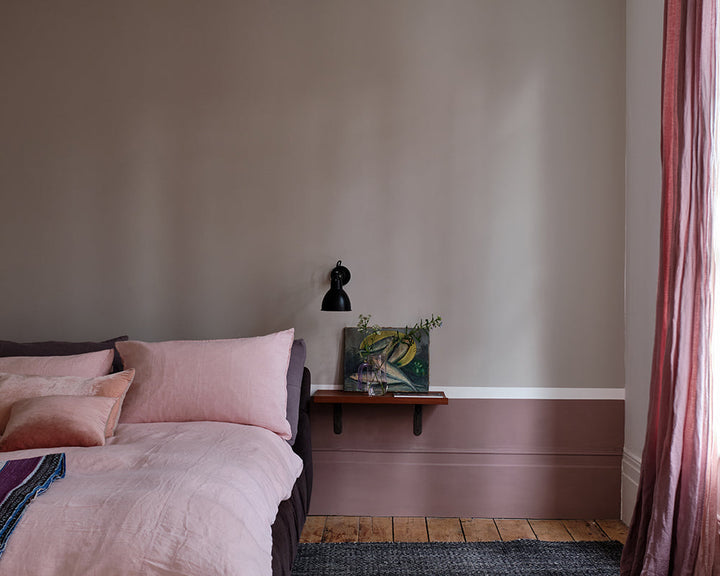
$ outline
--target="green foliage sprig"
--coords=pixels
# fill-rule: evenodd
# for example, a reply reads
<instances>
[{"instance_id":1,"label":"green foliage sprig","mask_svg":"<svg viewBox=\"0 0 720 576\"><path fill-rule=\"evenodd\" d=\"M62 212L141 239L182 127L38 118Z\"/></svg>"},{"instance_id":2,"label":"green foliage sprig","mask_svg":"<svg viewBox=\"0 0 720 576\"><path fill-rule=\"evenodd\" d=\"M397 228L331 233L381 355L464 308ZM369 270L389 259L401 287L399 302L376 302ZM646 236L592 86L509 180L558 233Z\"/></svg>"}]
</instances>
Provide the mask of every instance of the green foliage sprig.
<instances>
[{"instance_id":1,"label":"green foliage sprig","mask_svg":"<svg viewBox=\"0 0 720 576\"><path fill-rule=\"evenodd\" d=\"M433 315L428 319L421 318L412 328L405 327L405 331L406 337L410 337L419 342L423 333L428 334L433 329L442 326L442 317Z\"/></svg>"},{"instance_id":2,"label":"green foliage sprig","mask_svg":"<svg viewBox=\"0 0 720 576\"><path fill-rule=\"evenodd\" d=\"M411 327L405 326L404 330L396 330L396 337L398 341L404 341L408 343L412 341L420 342L423 334L428 334L433 329L442 326L442 317L432 314L430 318L422 318ZM370 335L379 333L384 329L376 324L370 325L371 315L366 315L360 314L357 325L358 331L366 337Z\"/></svg>"}]
</instances>

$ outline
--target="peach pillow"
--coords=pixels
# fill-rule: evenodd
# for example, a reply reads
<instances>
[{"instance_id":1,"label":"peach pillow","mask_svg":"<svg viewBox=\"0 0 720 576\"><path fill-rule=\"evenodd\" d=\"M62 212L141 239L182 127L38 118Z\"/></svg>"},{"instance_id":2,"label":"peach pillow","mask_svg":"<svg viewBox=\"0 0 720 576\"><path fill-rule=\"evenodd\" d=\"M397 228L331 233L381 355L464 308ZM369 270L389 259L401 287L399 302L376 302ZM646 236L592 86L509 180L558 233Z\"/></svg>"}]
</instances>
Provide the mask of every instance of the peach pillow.
<instances>
[{"instance_id":1,"label":"peach pillow","mask_svg":"<svg viewBox=\"0 0 720 576\"><path fill-rule=\"evenodd\" d=\"M105 431L110 414L116 402L114 398L99 396L82 396L52 395L25 399L15 402L11 408L8 422L4 434L0 440L0 451L8 451L37 448L49 448L69 446L100 446L105 444Z\"/></svg>"},{"instance_id":2,"label":"peach pillow","mask_svg":"<svg viewBox=\"0 0 720 576\"><path fill-rule=\"evenodd\" d=\"M6 357L0 358L0 372L20 374L28 374L46 376L73 376L90 378L110 374L114 356L114 349L68 356L56 356L34 357L30 356L16 357Z\"/></svg>"},{"instance_id":3,"label":"peach pillow","mask_svg":"<svg viewBox=\"0 0 720 576\"><path fill-rule=\"evenodd\" d=\"M121 422L206 421L219 421L260 426L269 429L286 439L291 438L291 429L286 417L287 389L287 371L295 330L289 330L255 338L196 341L172 341L153 343L136 341L118 342L116 346L126 368L135 368L136 374L135 383L129 391L123 406Z\"/></svg>"},{"instance_id":4,"label":"peach pillow","mask_svg":"<svg viewBox=\"0 0 720 576\"><path fill-rule=\"evenodd\" d=\"M75 397L82 396L101 396L113 399L113 406L105 430L106 437L112 436L116 427L123 401L128 388L133 381L134 369L95 378L85 378L69 376L59 377L47 377L43 376L0 373L0 434L4 431L8 421L11 407L18 400L37 397L62 395Z\"/></svg>"}]
</instances>

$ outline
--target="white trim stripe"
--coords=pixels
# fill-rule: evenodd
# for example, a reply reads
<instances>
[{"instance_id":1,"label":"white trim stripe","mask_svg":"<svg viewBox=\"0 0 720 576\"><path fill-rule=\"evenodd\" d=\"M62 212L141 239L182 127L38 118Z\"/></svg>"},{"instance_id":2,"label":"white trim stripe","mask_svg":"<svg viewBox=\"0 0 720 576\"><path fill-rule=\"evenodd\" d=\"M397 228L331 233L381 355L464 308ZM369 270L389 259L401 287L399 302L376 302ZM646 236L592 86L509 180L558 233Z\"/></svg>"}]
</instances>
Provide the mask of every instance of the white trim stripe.
<instances>
[{"instance_id":1,"label":"white trim stripe","mask_svg":"<svg viewBox=\"0 0 720 576\"><path fill-rule=\"evenodd\" d=\"M436 387L432 386L431 391L443 391L449 399L539 399L558 400L562 399L577 400L625 400L625 388L549 388L527 387L464 387L460 386L450 387ZM312 391L321 390L341 389L334 385L312 385Z\"/></svg>"}]
</instances>

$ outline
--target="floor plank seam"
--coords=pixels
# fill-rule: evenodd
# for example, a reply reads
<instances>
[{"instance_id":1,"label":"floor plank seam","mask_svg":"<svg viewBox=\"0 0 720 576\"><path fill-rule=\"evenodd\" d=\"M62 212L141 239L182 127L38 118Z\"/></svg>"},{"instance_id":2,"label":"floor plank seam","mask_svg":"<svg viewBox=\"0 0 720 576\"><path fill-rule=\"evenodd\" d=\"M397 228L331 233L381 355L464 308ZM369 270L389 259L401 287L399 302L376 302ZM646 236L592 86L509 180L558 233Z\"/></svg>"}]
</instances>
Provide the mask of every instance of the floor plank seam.
<instances>
[{"instance_id":1,"label":"floor plank seam","mask_svg":"<svg viewBox=\"0 0 720 576\"><path fill-rule=\"evenodd\" d=\"M539 540L539 539L533 528L531 524L528 520L525 520L525 522L529 528L530 530L530 534L532 534L534 540Z\"/></svg>"},{"instance_id":2,"label":"floor plank seam","mask_svg":"<svg viewBox=\"0 0 720 576\"><path fill-rule=\"evenodd\" d=\"M459 518L460 528L462 536L464 542L467 542L467 538L463 521L460 519Z\"/></svg>"}]
</instances>

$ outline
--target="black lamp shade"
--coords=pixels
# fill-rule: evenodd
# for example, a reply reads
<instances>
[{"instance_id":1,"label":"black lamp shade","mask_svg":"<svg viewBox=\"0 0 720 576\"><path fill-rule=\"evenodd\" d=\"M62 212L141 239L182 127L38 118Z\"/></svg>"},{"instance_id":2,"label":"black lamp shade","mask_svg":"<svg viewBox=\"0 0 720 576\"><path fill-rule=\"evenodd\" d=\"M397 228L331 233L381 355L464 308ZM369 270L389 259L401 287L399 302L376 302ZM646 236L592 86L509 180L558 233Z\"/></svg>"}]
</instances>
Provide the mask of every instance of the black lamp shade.
<instances>
[{"instance_id":1,"label":"black lamp shade","mask_svg":"<svg viewBox=\"0 0 720 576\"><path fill-rule=\"evenodd\" d=\"M351 276L349 271L346 267L342 266L342 262L338 261L335 268L331 272L331 287L322 300L321 310L326 311L351 311L351 304L347 293L343 290L343 286L349 282Z\"/></svg>"}]
</instances>

